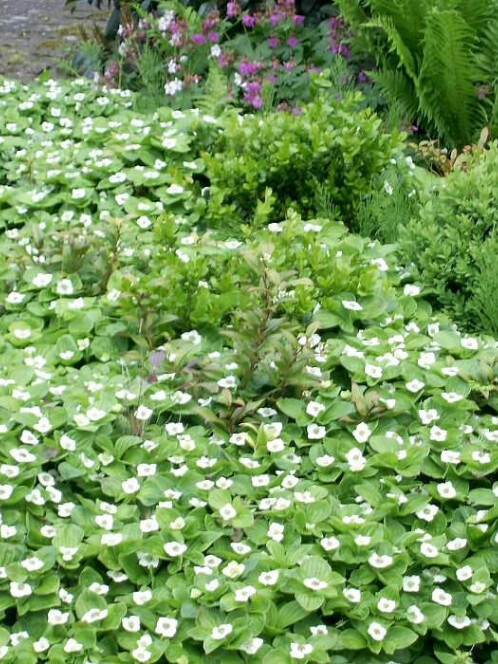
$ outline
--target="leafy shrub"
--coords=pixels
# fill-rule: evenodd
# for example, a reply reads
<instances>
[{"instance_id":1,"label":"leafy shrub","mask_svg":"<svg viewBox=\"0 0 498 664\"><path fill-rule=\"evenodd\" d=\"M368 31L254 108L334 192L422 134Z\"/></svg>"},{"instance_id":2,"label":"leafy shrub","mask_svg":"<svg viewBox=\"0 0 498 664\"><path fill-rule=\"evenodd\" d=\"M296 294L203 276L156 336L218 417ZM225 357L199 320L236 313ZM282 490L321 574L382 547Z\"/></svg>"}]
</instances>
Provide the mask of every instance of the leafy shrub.
<instances>
[{"instance_id":1,"label":"leafy shrub","mask_svg":"<svg viewBox=\"0 0 498 664\"><path fill-rule=\"evenodd\" d=\"M400 105L409 119L417 118L430 134L434 132L448 144L459 147L476 140L483 126L497 120L496 85L498 78L498 5L496 0L443 0L435 4L429 0L414 2L410 0L336 0L346 17L359 32L366 49L377 56L381 66L380 71L371 75L385 92L391 104Z\"/></svg>"},{"instance_id":2,"label":"leafy shrub","mask_svg":"<svg viewBox=\"0 0 498 664\"><path fill-rule=\"evenodd\" d=\"M284 217L286 208L290 206L308 216L314 216L318 212L351 222L361 199L371 192L373 177L385 167L402 146L400 134L383 134L380 119L368 109L361 108L362 95L351 95L345 100L331 104L323 97L304 107L299 115L274 113L264 116L234 116L225 122L225 130L219 134L210 154L204 154L207 176L211 184L208 208L210 215L221 223L251 219L255 213L261 213L264 219L277 221Z\"/></svg>"},{"instance_id":3,"label":"leafy shrub","mask_svg":"<svg viewBox=\"0 0 498 664\"><path fill-rule=\"evenodd\" d=\"M496 334L498 330L498 317L491 304L494 300L495 279L491 267L495 263L496 233L498 218L498 202L497 198L498 176L497 172L498 158L497 146L495 144L489 151L477 156L468 165L468 172L454 171L445 178L433 180L419 213L400 230L400 255L405 260L414 264L438 305L443 307L456 319L470 329L481 329Z\"/></svg>"},{"instance_id":4,"label":"leafy shrub","mask_svg":"<svg viewBox=\"0 0 498 664\"><path fill-rule=\"evenodd\" d=\"M296 661L382 664L393 657L406 663L492 662L498 616L493 598L498 576L495 515L497 454L496 341L463 336L449 324L433 318L414 283L400 285L390 250L347 233L339 223L322 219L304 221L295 213L262 229L248 226L234 238L221 231L198 229L203 210L191 178L201 164L193 160L194 132L212 131L212 118L163 110L154 118L129 113L126 93L96 91L82 81L68 87L49 82L31 88L2 83L1 94L0 287L2 294L0 404L1 430L0 655L5 662L194 662L288 664Z\"/></svg>"}]
</instances>

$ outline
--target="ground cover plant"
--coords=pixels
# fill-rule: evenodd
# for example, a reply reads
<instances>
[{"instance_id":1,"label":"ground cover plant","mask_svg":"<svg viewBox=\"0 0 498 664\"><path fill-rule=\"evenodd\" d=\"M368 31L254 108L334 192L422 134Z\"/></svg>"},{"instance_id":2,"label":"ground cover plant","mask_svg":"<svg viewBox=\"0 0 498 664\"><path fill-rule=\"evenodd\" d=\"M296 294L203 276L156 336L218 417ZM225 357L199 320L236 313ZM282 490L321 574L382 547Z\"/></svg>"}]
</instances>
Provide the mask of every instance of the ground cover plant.
<instances>
[{"instance_id":1,"label":"ground cover plant","mask_svg":"<svg viewBox=\"0 0 498 664\"><path fill-rule=\"evenodd\" d=\"M458 664L496 662L498 556L496 519L497 419L496 379L497 341L461 334L448 319L434 316L417 287L397 268L392 249L349 233L338 220L303 218L292 209L279 222L213 229L202 225L206 197L193 183L202 166L196 146L208 143L218 121L201 113L163 110L153 118L132 113L127 92L96 90L84 80L68 85L49 81L27 88L4 81L0 88L0 185L1 393L0 656L4 662L197 662L287 664L297 662Z\"/></svg>"}]
</instances>

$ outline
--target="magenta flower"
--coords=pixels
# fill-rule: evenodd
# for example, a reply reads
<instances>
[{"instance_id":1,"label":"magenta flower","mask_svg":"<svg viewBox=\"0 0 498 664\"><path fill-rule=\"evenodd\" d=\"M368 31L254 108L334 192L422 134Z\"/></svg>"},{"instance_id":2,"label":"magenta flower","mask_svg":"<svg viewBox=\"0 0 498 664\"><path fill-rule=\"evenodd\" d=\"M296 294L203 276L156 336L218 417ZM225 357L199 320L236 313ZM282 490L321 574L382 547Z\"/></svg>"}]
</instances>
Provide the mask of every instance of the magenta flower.
<instances>
[{"instance_id":1,"label":"magenta flower","mask_svg":"<svg viewBox=\"0 0 498 664\"><path fill-rule=\"evenodd\" d=\"M273 49L278 48L278 47L280 43L279 39L277 37L273 36L274 37L270 37L267 41L269 48Z\"/></svg>"},{"instance_id":2,"label":"magenta flower","mask_svg":"<svg viewBox=\"0 0 498 664\"><path fill-rule=\"evenodd\" d=\"M230 19L231 18L238 16L241 12L241 7L239 3L234 1L229 1L227 4L227 15Z\"/></svg>"},{"instance_id":3,"label":"magenta flower","mask_svg":"<svg viewBox=\"0 0 498 664\"><path fill-rule=\"evenodd\" d=\"M203 34L197 33L195 34L193 34L191 38L193 42L200 45L206 43L206 38Z\"/></svg>"},{"instance_id":4,"label":"magenta flower","mask_svg":"<svg viewBox=\"0 0 498 664\"><path fill-rule=\"evenodd\" d=\"M263 66L262 64L255 62L244 61L239 64L239 73L244 76L249 76L249 77L253 76L259 72Z\"/></svg>"},{"instance_id":5,"label":"magenta flower","mask_svg":"<svg viewBox=\"0 0 498 664\"><path fill-rule=\"evenodd\" d=\"M300 43L299 39L295 36L290 36L287 40L287 45L291 47L297 47L299 44Z\"/></svg>"},{"instance_id":6,"label":"magenta flower","mask_svg":"<svg viewBox=\"0 0 498 664\"><path fill-rule=\"evenodd\" d=\"M301 26L303 25L305 20L305 16L296 14L293 18L293 22L295 26Z\"/></svg>"},{"instance_id":7,"label":"magenta flower","mask_svg":"<svg viewBox=\"0 0 498 664\"><path fill-rule=\"evenodd\" d=\"M220 35L219 33L215 31L212 31L208 33L208 38L211 43L218 43L220 39Z\"/></svg>"},{"instance_id":8,"label":"magenta flower","mask_svg":"<svg viewBox=\"0 0 498 664\"><path fill-rule=\"evenodd\" d=\"M282 21L283 20L281 14L274 13L269 16L269 20L271 25L275 27L279 25Z\"/></svg>"},{"instance_id":9,"label":"magenta flower","mask_svg":"<svg viewBox=\"0 0 498 664\"><path fill-rule=\"evenodd\" d=\"M250 29L254 28L257 22L255 17L251 16L252 15L245 14L242 18L242 22L244 26L245 27Z\"/></svg>"}]
</instances>

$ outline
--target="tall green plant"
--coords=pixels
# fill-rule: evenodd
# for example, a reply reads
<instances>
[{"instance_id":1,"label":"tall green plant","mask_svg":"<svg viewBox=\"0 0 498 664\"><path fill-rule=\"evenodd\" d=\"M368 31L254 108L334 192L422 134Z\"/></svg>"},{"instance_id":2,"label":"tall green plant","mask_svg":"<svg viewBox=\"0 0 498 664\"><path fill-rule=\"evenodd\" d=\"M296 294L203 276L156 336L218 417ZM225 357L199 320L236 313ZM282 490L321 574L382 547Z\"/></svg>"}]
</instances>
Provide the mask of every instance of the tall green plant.
<instances>
[{"instance_id":1,"label":"tall green plant","mask_svg":"<svg viewBox=\"0 0 498 664\"><path fill-rule=\"evenodd\" d=\"M449 144L459 146L473 142L483 125L490 123L496 115L496 100L498 72L498 0L440 0L433 2L425 0L336 0L344 15L353 25L364 45L374 53L379 67L373 78L391 102L401 107L407 116L422 123L429 133L435 133Z\"/></svg>"}]
</instances>

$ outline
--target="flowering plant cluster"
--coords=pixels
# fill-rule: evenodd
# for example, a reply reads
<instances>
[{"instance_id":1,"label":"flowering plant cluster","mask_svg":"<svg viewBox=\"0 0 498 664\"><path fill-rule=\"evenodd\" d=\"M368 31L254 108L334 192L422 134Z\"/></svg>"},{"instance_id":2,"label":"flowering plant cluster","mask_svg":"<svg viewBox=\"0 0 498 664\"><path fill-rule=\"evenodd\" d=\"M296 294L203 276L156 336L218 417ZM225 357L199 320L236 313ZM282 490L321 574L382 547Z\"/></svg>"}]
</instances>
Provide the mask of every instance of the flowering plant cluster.
<instances>
[{"instance_id":1,"label":"flowering plant cluster","mask_svg":"<svg viewBox=\"0 0 498 664\"><path fill-rule=\"evenodd\" d=\"M488 396L496 390L497 342L462 334L445 319L433 316L419 289L398 269L391 249L348 233L342 223L320 218L307 220L291 210L280 221L228 230L203 227L205 200L194 179L203 166L195 146L202 135L219 132L219 122L199 113L163 110L152 118L131 113L129 94L118 90L96 91L84 80L62 85L49 81L30 87L0 83L1 370L0 375L0 662L79 664L153 662L263 664L347 662L351 664L493 662L497 631L498 533L496 518L498 421Z\"/></svg>"},{"instance_id":2,"label":"flowering plant cluster","mask_svg":"<svg viewBox=\"0 0 498 664\"><path fill-rule=\"evenodd\" d=\"M205 90L210 69L219 69L225 77L227 102L234 103L253 110L273 105L283 109L294 107L299 111L299 105L309 99L311 76L326 69L339 58L348 59L351 54L347 41L349 32L346 23L338 17L326 15L318 25L305 25L305 16L297 13L294 0L278 0L274 3L268 3L260 10L244 11L236 0L227 3L225 16L216 9L205 17L178 2L161 3L161 10L156 15L147 13L139 22L129 22L121 26L118 56L106 64L104 79L107 84L119 83L141 89L151 77L164 88L165 102L178 108L190 108L192 100ZM144 74L141 64L145 53L149 54L152 48L156 56L157 77L153 77L150 70L153 65L147 60L148 71ZM358 82L365 84L368 80L362 73Z\"/></svg>"}]
</instances>

